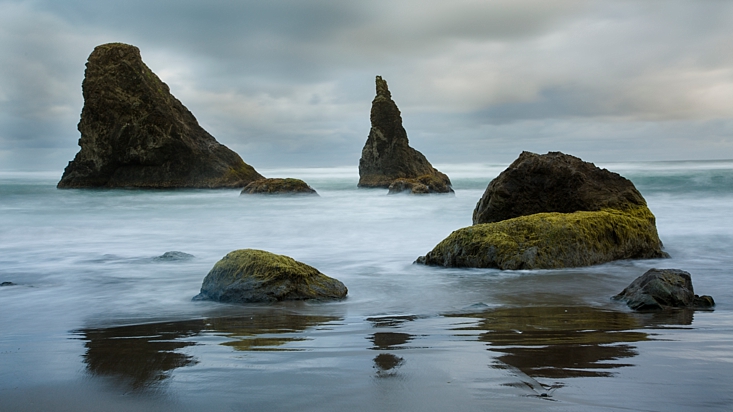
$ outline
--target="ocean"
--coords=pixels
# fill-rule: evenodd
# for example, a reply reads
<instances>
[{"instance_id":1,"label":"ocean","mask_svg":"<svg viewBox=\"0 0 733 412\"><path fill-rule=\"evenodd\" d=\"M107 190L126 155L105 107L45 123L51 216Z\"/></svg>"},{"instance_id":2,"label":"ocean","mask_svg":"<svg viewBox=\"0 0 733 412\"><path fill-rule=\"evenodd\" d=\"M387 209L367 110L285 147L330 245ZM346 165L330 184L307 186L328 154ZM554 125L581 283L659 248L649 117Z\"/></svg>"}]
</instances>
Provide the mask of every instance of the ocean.
<instances>
[{"instance_id":1,"label":"ocean","mask_svg":"<svg viewBox=\"0 0 733 412\"><path fill-rule=\"evenodd\" d=\"M547 411L628 410L643 411L732 410L733 402L733 161L695 161L598 164L631 179L649 203L669 259L621 261L589 267L555 270L446 269L412 264L453 231L471 224L471 213L490 180L508 166L504 164L438 165L453 180L455 195L387 195L386 189L357 189L357 167L259 170L265 176L302 178L318 191L319 197L240 196L239 190L57 190L60 173L0 173L0 282L12 283L0 288L0 411L344 411L441 411L530 410ZM344 301L238 305L192 301L209 269L228 252L244 248L260 249L292 257L344 282L350 292ZM650 268L674 268L690 271L696 294L713 296L715 310L636 313L610 298ZM168 259L160 257L170 251L184 252Z\"/></svg>"}]
</instances>

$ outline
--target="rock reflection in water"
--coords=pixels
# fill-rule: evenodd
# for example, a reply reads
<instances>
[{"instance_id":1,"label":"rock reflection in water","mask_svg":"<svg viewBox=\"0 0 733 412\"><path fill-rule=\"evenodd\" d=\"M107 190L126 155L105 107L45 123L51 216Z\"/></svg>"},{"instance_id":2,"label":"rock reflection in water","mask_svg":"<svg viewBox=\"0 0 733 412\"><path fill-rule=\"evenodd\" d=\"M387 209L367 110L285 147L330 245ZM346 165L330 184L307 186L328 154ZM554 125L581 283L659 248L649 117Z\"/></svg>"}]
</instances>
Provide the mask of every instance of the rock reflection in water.
<instances>
[{"instance_id":1,"label":"rock reflection in water","mask_svg":"<svg viewBox=\"0 0 733 412\"><path fill-rule=\"evenodd\" d=\"M272 314L257 314L252 316L215 318L103 328L84 329L75 332L85 340L86 353L82 356L89 372L94 375L109 377L133 391L154 390L169 377L174 369L199 363L194 357L177 351L189 346L202 344L210 339L201 339L210 336L224 337L226 341L217 343L241 351L289 350L281 347L287 343L308 339L297 335L314 326L341 319L328 316L304 316L285 313Z\"/></svg>"},{"instance_id":2,"label":"rock reflection in water","mask_svg":"<svg viewBox=\"0 0 733 412\"><path fill-rule=\"evenodd\" d=\"M281 347L287 343L308 340L308 338L300 335L288 336L288 334L295 334L324 323L341 320L340 318L324 316L311 316L287 314L282 313L264 317L258 316L234 318L222 318L209 320L207 325L214 334L228 338L233 339L221 345L229 346L239 351L293 351L298 349Z\"/></svg>"},{"instance_id":3,"label":"rock reflection in water","mask_svg":"<svg viewBox=\"0 0 733 412\"><path fill-rule=\"evenodd\" d=\"M404 362L404 359L390 353L381 353L373 359L375 365L377 377L384 377L395 376L397 368L401 366Z\"/></svg>"},{"instance_id":4,"label":"rock reflection in water","mask_svg":"<svg viewBox=\"0 0 733 412\"><path fill-rule=\"evenodd\" d=\"M204 326L203 320L195 321L136 325L98 329L88 329L79 331L85 341L86 352L83 358L89 372L94 375L112 377L124 386L136 391L153 388L167 378L173 369L194 364L196 360L190 356L175 351L195 344L195 342L180 340L200 333Z\"/></svg>"},{"instance_id":5,"label":"rock reflection in water","mask_svg":"<svg viewBox=\"0 0 733 412\"><path fill-rule=\"evenodd\" d=\"M496 368L515 368L532 378L604 377L612 375L611 369L632 365L618 360L636 356L637 352L631 343L648 340L649 334L635 330L642 327L640 320L630 313L608 311L590 307L523 307L519 308L501 308L467 316L481 319L478 325L466 329L487 331L479 336L480 340L488 343L492 351L504 354L497 357Z\"/></svg>"},{"instance_id":6,"label":"rock reflection in water","mask_svg":"<svg viewBox=\"0 0 733 412\"><path fill-rule=\"evenodd\" d=\"M403 345L412 341L413 337L412 335L404 333L386 332L380 332L370 335L369 340L373 341L374 346L369 349L376 350L387 350L404 349Z\"/></svg>"}]
</instances>

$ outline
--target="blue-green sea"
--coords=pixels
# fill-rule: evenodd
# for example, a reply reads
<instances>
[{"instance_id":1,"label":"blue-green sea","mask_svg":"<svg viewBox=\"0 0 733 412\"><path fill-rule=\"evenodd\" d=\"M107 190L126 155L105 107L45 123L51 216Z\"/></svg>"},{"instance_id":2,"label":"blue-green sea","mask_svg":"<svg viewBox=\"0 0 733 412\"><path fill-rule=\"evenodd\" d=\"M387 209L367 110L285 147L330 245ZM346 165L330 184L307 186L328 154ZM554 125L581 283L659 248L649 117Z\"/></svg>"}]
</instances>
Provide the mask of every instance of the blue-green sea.
<instances>
[{"instance_id":1,"label":"blue-green sea","mask_svg":"<svg viewBox=\"0 0 733 412\"><path fill-rule=\"evenodd\" d=\"M565 270L505 271L490 269L449 269L412 264L455 229L470 225L472 212L488 183L508 164L437 165L454 183L455 195L388 195L384 189L357 189L357 167L259 170L266 177L300 177L318 191L319 197L240 196L239 190L57 190L60 173L0 172L0 282L9 282L0 288L0 411L477 411L498 410L577 411L733 411L733 160L598 164L631 179L647 200L669 259L625 261ZM348 299L335 302L297 302L245 306L193 301L208 270L229 251L250 247L288 255L342 281L349 289ZM636 313L610 298L650 268L674 268L690 271L696 293L713 296L715 310ZM167 259L160 257L171 250L189 254Z\"/></svg>"}]
</instances>

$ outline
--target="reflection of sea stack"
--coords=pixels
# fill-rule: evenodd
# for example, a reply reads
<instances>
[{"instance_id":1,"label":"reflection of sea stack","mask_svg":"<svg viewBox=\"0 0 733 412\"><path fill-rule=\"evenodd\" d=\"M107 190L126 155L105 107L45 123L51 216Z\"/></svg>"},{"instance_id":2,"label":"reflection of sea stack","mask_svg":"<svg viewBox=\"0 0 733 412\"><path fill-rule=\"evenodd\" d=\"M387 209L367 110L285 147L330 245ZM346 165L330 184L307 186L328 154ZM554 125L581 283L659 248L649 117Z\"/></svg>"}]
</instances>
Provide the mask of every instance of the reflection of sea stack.
<instances>
[{"instance_id":1,"label":"reflection of sea stack","mask_svg":"<svg viewBox=\"0 0 733 412\"><path fill-rule=\"evenodd\" d=\"M79 144L81 149L66 168L58 188L91 187L192 188L241 187L262 177L233 151L222 145L199 125L192 113L169 92L169 88L143 63L138 47L118 43L97 46L89 57L82 86L84 99L84 104L78 128L81 133Z\"/></svg>"},{"instance_id":2,"label":"reflection of sea stack","mask_svg":"<svg viewBox=\"0 0 733 412\"><path fill-rule=\"evenodd\" d=\"M376 80L376 96L373 101L370 115L371 129L363 150L359 165L360 180L358 187L390 187L395 181L400 180L398 189L390 189L392 193L403 190L411 190L416 193L425 192L436 192L441 193L452 192L450 180L447 176L434 168L423 154L409 146L406 132L402 125L402 121L399 109L391 97L386 81L377 75Z\"/></svg>"}]
</instances>

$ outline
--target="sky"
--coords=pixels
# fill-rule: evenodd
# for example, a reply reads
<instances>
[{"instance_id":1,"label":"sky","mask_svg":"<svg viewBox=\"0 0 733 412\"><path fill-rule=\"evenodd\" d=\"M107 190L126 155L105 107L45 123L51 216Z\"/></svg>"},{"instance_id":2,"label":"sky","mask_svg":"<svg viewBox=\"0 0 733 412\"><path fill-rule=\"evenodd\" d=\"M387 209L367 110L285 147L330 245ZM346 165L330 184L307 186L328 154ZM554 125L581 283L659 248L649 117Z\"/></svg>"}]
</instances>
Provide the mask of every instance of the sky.
<instances>
[{"instance_id":1,"label":"sky","mask_svg":"<svg viewBox=\"0 0 733 412\"><path fill-rule=\"evenodd\" d=\"M370 104L375 94L375 75L387 80L412 146L422 152L434 165L463 163L508 164L524 150L540 153L559 150L595 162L733 159L733 2L712 0L677 1L493 0L384 0L358 1L336 0L204 0L63 0L0 0L0 171L61 171L79 150L77 125L83 104L81 84L88 55L99 43L122 42L139 46L144 62L159 76L206 130L256 168L356 166L369 131Z\"/></svg>"}]
</instances>

